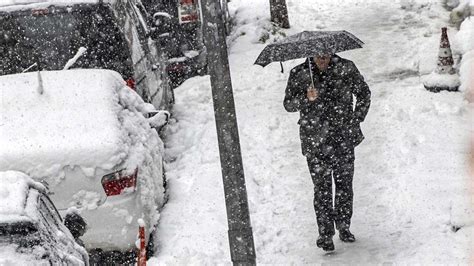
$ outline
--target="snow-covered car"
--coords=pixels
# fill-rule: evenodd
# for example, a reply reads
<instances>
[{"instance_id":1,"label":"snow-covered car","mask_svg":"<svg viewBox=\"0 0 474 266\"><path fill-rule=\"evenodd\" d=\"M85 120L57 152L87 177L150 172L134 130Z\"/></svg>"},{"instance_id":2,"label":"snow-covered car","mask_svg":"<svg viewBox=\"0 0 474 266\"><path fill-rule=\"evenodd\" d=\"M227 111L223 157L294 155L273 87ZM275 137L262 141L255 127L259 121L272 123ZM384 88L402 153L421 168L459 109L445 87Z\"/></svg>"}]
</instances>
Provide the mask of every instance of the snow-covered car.
<instances>
[{"instance_id":1,"label":"snow-covered car","mask_svg":"<svg viewBox=\"0 0 474 266\"><path fill-rule=\"evenodd\" d=\"M109 70L76 69L63 71L47 71L0 76L0 111L0 170L15 170L24 172L35 179L47 182L53 200L61 213L72 207L77 208L88 224L88 230L81 238L88 250L94 249L128 251L134 250L138 229L137 221L141 218L147 225L146 230L149 234L158 222L159 208L164 204L163 143L155 129L162 127L167 121L168 115L167 111L157 111L150 103L145 103L137 93L128 87L119 73ZM155 115L148 118L149 114Z\"/></svg>"},{"instance_id":2,"label":"snow-covered car","mask_svg":"<svg viewBox=\"0 0 474 266\"><path fill-rule=\"evenodd\" d=\"M87 49L75 61L71 68L93 68L114 70L120 73L130 87L134 88L145 101L151 103L158 109L168 109L174 101L174 97L165 68L166 68L165 48L156 43L150 38L149 29L146 22L148 15L140 0L73 0L69 1L59 0L23 0L19 1L0 1L0 53L3 57L0 61L0 75L12 74L39 70L62 70L70 59L79 54L82 48Z\"/></svg>"},{"instance_id":3,"label":"snow-covered car","mask_svg":"<svg viewBox=\"0 0 474 266\"><path fill-rule=\"evenodd\" d=\"M89 259L86 250L78 244L64 224L54 205L47 195L47 189L41 184L32 180L28 175L15 171L5 171L0 173L0 222L0 265L89 265Z\"/></svg>"}]
</instances>

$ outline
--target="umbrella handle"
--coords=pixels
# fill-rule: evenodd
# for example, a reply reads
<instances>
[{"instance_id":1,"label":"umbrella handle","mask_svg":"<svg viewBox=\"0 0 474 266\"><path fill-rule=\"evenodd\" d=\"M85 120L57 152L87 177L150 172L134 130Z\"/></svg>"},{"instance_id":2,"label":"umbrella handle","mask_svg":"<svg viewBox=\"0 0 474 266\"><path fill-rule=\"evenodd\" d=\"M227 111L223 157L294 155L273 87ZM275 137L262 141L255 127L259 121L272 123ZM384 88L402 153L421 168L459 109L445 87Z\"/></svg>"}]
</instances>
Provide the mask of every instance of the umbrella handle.
<instances>
[{"instance_id":1,"label":"umbrella handle","mask_svg":"<svg viewBox=\"0 0 474 266\"><path fill-rule=\"evenodd\" d=\"M282 73L284 73L284 70L282 62L280 60L281 72Z\"/></svg>"},{"instance_id":2,"label":"umbrella handle","mask_svg":"<svg viewBox=\"0 0 474 266\"><path fill-rule=\"evenodd\" d=\"M312 69L311 63L311 59L309 57L308 60L309 70L311 82L312 87L315 88L314 83Z\"/></svg>"}]
</instances>

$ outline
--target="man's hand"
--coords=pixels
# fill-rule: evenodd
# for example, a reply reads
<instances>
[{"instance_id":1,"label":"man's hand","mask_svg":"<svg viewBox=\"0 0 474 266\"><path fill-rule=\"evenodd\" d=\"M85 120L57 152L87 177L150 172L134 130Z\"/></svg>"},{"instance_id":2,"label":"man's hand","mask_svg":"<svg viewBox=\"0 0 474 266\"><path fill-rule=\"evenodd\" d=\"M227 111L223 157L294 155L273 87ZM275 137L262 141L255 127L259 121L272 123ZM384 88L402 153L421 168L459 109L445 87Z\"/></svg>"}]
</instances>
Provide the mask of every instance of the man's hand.
<instances>
[{"instance_id":1,"label":"man's hand","mask_svg":"<svg viewBox=\"0 0 474 266\"><path fill-rule=\"evenodd\" d=\"M307 91L307 97L310 102L312 102L316 100L318 98L319 94L317 90L313 87L309 87Z\"/></svg>"}]
</instances>

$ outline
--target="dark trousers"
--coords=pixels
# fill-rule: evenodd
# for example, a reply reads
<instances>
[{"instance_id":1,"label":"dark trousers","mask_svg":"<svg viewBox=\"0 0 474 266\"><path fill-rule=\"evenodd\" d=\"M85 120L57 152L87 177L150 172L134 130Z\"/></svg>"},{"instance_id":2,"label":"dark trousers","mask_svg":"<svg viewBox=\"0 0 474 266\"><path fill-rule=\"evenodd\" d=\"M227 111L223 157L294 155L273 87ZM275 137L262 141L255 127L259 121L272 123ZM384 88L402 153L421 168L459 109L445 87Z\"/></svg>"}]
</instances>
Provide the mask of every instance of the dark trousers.
<instances>
[{"instance_id":1,"label":"dark trousers","mask_svg":"<svg viewBox=\"0 0 474 266\"><path fill-rule=\"evenodd\" d=\"M328 158L323 158L326 156L308 156L307 160L309 168L314 185L314 204L320 236L331 236L335 235L334 222L338 230L349 228L353 211L353 190L352 183L354 172L354 148L345 148L334 153ZM335 203L333 208L332 185L333 178L335 185Z\"/></svg>"}]
</instances>

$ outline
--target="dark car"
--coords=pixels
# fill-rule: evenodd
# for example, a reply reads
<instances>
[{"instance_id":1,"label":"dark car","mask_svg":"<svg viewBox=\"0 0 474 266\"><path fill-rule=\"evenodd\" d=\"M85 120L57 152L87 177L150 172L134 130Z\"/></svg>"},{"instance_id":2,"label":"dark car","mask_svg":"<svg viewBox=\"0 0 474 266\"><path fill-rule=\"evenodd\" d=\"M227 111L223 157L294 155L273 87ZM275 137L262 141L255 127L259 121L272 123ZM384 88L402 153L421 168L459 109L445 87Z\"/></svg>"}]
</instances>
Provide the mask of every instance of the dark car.
<instances>
[{"instance_id":1,"label":"dark car","mask_svg":"<svg viewBox=\"0 0 474 266\"><path fill-rule=\"evenodd\" d=\"M3 185L0 189L0 265L89 265L89 258L85 249L76 242L71 232L67 229L54 205L47 195L47 189L41 184L32 180L28 175L15 171L0 172L0 181Z\"/></svg>"},{"instance_id":2,"label":"dark car","mask_svg":"<svg viewBox=\"0 0 474 266\"><path fill-rule=\"evenodd\" d=\"M39 70L60 70L64 68L70 59L74 57L83 46L87 51L74 60L71 68L89 68L110 69L119 72L130 87L136 90L145 101L151 103L158 109L167 109L174 100L166 70L166 62L164 50L150 38L150 32L146 22L149 18L140 0L110 1L105 0L89 1L46 1L31 0L28 4L0 6L0 53L2 57L0 64L0 75L4 75Z\"/></svg>"},{"instance_id":3,"label":"dark car","mask_svg":"<svg viewBox=\"0 0 474 266\"><path fill-rule=\"evenodd\" d=\"M158 22L158 25L165 25L168 30L167 34L162 35L163 43L166 47L168 59L167 71L173 87L177 87L185 80L194 76L207 74L207 55L203 40L200 5L198 0L142 0L143 4L150 14L153 14L153 23ZM228 34L230 24L227 6L227 0L221 0L225 23Z\"/></svg>"}]
</instances>

